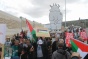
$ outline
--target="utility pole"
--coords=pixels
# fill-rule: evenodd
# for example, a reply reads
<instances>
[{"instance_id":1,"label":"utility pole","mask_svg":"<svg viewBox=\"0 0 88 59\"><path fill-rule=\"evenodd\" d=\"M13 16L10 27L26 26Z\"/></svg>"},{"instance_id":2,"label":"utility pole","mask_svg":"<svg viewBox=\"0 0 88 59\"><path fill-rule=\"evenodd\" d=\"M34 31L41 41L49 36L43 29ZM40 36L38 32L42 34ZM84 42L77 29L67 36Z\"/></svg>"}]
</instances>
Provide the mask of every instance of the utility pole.
<instances>
[{"instance_id":1,"label":"utility pole","mask_svg":"<svg viewBox=\"0 0 88 59\"><path fill-rule=\"evenodd\" d=\"M65 1L65 28L66 26L66 0Z\"/></svg>"},{"instance_id":2,"label":"utility pole","mask_svg":"<svg viewBox=\"0 0 88 59\"><path fill-rule=\"evenodd\" d=\"M85 20L85 29L86 27L86 18Z\"/></svg>"}]
</instances>

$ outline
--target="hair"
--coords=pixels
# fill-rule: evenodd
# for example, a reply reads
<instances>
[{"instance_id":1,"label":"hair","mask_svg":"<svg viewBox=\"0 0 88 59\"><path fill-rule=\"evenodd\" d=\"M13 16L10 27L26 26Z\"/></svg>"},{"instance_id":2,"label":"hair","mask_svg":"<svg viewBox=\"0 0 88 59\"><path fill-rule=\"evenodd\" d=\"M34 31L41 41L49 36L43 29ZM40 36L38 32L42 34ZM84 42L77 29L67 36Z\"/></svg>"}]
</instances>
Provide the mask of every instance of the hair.
<instances>
[{"instance_id":1,"label":"hair","mask_svg":"<svg viewBox=\"0 0 88 59\"><path fill-rule=\"evenodd\" d=\"M79 57L75 56L74 56L70 59L79 59Z\"/></svg>"},{"instance_id":2,"label":"hair","mask_svg":"<svg viewBox=\"0 0 88 59\"><path fill-rule=\"evenodd\" d=\"M60 47L60 48L64 46L64 44L60 42L58 42L58 47Z\"/></svg>"},{"instance_id":3,"label":"hair","mask_svg":"<svg viewBox=\"0 0 88 59\"><path fill-rule=\"evenodd\" d=\"M59 39L59 42L63 41L64 43L64 39L60 38L62 39Z\"/></svg>"}]
</instances>

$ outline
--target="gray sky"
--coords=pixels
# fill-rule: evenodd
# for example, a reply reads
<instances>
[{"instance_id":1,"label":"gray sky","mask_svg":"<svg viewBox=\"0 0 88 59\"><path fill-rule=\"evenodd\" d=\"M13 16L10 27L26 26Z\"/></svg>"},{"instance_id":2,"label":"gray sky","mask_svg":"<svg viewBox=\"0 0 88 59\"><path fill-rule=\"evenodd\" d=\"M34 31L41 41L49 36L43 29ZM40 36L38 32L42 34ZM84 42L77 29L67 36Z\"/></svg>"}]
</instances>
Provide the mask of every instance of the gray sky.
<instances>
[{"instance_id":1,"label":"gray sky","mask_svg":"<svg viewBox=\"0 0 88 59\"><path fill-rule=\"evenodd\" d=\"M13 15L14 15L18 17L22 16L28 19L33 21L33 20L38 22L41 23L45 24L49 23L49 12L50 6L48 5L53 5L53 3L59 4L60 5L60 9L63 15L63 22L65 18L64 17L65 4L65 0L0 0L0 10L2 10ZM82 19L87 19L88 17L88 0L66 0L67 4L67 21L76 20L80 19L78 18L80 17Z\"/></svg>"}]
</instances>

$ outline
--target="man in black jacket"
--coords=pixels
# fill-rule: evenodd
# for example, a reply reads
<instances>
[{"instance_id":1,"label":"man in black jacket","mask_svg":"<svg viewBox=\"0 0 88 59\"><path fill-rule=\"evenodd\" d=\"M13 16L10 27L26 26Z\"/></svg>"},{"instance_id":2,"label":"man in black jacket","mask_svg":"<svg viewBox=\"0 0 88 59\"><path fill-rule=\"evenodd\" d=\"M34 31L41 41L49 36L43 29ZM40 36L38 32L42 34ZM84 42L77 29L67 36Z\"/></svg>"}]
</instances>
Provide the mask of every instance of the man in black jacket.
<instances>
[{"instance_id":1,"label":"man in black jacket","mask_svg":"<svg viewBox=\"0 0 88 59\"><path fill-rule=\"evenodd\" d=\"M70 59L70 53L67 51L63 49L63 45L64 47L63 43L60 43L59 41L58 46L58 50L55 51L52 56L52 59Z\"/></svg>"},{"instance_id":2,"label":"man in black jacket","mask_svg":"<svg viewBox=\"0 0 88 59\"><path fill-rule=\"evenodd\" d=\"M52 45L52 53L58 49L57 43L59 42L59 38L57 37L56 36L55 40Z\"/></svg>"}]
</instances>

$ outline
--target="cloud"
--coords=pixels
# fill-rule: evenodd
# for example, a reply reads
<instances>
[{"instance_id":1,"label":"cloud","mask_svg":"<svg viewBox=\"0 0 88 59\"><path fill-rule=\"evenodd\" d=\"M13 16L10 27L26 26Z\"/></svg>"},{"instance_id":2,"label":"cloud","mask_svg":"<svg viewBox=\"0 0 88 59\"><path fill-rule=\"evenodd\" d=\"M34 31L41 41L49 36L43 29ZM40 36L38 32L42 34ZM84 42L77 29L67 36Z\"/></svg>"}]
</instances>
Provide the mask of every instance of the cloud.
<instances>
[{"instance_id":1,"label":"cloud","mask_svg":"<svg viewBox=\"0 0 88 59\"><path fill-rule=\"evenodd\" d=\"M65 0L12 0L4 1L6 0L1 0L3 5L5 6L9 6L8 10L9 9L11 9L12 8L19 11L27 14L31 16L31 17L38 18L43 16L46 15L48 16L49 10L50 9L49 5L52 5L54 3L60 4L61 8L60 6L61 10L64 10L63 8L64 6L64 2ZM80 0L66 0L67 2L68 3L73 3L78 1ZM61 12L65 13L63 11ZM68 9L67 11L69 11Z\"/></svg>"},{"instance_id":2,"label":"cloud","mask_svg":"<svg viewBox=\"0 0 88 59\"><path fill-rule=\"evenodd\" d=\"M23 9L23 12L31 16L31 17L38 18L43 16L44 14L45 16L46 10L42 10L41 8L35 8L32 10L30 10L28 9L24 11Z\"/></svg>"},{"instance_id":3,"label":"cloud","mask_svg":"<svg viewBox=\"0 0 88 59\"><path fill-rule=\"evenodd\" d=\"M4 11L19 17L19 16L23 16L33 20L35 20L39 22L44 23L45 22L46 23L50 22L48 20L50 19L48 19L49 17L49 12L50 6L48 5L53 5L53 3L56 3L60 5L60 9L64 16L65 11L64 13L65 7L65 0L7 0L9 1L4 0L0 0L1 4L0 5L0 10L4 10ZM66 0L67 6L67 20L76 19L80 17L85 18L87 18L87 16L85 15L88 11L87 12L88 9L86 8L88 5L87 3L86 5L84 4L88 2L87 0ZM39 20L43 19L42 20L42 21ZM46 21L47 19L47 22L44 21ZM64 18L63 19L64 21Z\"/></svg>"},{"instance_id":4,"label":"cloud","mask_svg":"<svg viewBox=\"0 0 88 59\"><path fill-rule=\"evenodd\" d=\"M81 3L86 4L88 4L88 0L82 0Z\"/></svg>"},{"instance_id":5,"label":"cloud","mask_svg":"<svg viewBox=\"0 0 88 59\"><path fill-rule=\"evenodd\" d=\"M81 1L79 0L66 0L66 2L70 4L71 3L76 3Z\"/></svg>"},{"instance_id":6,"label":"cloud","mask_svg":"<svg viewBox=\"0 0 88 59\"><path fill-rule=\"evenodd\" d=\"M43 16L46 15L48 16L49 11L50 7L49 5L53 5L53 3L61 4L60 5L61 7L59 8L63 11L61 12L64 13L64 9L65 3L64 5L65 1L65 0L35 0L31 0L31 2L35 7L31 9L29 8L25 9L27 8L23 9L22 13L23 12L30 15L31 16L35 18L38 18ZM69 4L77 2L79 2L79 0L66 0L67 2L67 5L69 2ZM69 8L68 10L67 8L67 13L70 12Z\"/></svg>"}]
</instances>

